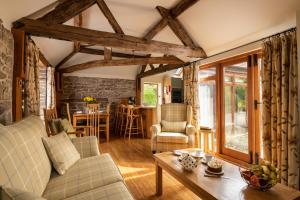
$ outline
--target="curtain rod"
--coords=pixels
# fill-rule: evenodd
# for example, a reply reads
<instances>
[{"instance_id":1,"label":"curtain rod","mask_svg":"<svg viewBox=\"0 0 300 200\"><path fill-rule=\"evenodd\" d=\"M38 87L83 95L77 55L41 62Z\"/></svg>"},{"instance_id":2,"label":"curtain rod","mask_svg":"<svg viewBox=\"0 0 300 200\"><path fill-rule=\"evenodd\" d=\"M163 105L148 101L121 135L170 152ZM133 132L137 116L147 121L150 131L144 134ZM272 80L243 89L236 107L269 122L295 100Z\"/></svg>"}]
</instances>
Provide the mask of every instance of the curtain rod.
<instances>
[{"instance_id":1,"label":"curtain rod","mask_svg":"<svg viewBox=\"0 0 300 200\"><path fill-rule=\"evenodd\" d=\"M231 49L223 51L224 52L217 53L202 59L199 59L195 61L190 62L191 64L194 63L205 60L212 57L226 53L249 45L260 41L265 41L263 40L269 39L273 37L278 36L285 33L289 32L293 32L296 31L296 27L294 27L289 29L288 29L281 32L276 33L272 35L259 39L245 44L241 45L237 47L235 47Z\"/></svg>"}]
</instances>

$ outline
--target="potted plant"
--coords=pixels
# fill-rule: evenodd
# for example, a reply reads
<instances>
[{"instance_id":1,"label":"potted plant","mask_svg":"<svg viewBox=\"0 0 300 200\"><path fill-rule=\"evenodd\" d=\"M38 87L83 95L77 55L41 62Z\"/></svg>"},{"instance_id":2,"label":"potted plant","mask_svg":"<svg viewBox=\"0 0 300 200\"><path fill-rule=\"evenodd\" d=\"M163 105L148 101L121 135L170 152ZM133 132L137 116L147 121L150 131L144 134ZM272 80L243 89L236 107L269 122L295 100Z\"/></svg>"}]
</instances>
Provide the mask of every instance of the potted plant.
<instances>
[{"instance_id":1,"label":"potted plant","mask_svg":"<svg viewBox=\"0 0 300 200\"><path fill-rule=\"evenodd\" d=\"M96 98L95 98L91 96L87 96L83 98L83 101L87 103L88 104L96 104Z\"/></svg>"}]
</instances>

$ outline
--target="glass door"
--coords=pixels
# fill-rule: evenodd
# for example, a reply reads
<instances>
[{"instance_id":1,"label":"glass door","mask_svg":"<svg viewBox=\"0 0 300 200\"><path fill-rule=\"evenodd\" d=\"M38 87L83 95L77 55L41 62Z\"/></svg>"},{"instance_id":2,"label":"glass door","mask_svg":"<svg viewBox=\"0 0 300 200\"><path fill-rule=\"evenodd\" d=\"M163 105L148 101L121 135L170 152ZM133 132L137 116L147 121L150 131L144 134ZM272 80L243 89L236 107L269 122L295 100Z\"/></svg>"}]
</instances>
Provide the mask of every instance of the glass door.
<instances>
[{"instance_id":1,"label":"glass door","mask_svg":"<svg viewBox=\"0 0 300 200\"><path fill-rule=\"evenodd\" d=\"M250 149L252 148L251 137L249 133L252 129L251 128L251 115L250 113L252 108L248 102L253 102L250 85L251 85L251 71L248 67L247 59L243 59L235 62L223 64L221 68L222 77L221 84L222 91L221 98L221 118L222 122L221 139L221 149L223 154L242 160L246 162L251 162L251 156Z\"/></svg>"}]
</instances>

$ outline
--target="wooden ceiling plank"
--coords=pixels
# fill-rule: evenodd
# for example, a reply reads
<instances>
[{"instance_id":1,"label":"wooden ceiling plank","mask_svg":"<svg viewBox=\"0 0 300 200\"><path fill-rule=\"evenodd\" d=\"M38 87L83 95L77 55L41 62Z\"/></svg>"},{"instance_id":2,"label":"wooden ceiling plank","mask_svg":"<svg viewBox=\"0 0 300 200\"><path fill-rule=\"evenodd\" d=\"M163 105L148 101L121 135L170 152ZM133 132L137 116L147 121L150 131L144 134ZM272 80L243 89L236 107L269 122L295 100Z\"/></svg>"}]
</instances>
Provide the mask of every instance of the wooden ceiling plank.
<instances>
[{"instance_id":1,"label":"wooden ceiling plank","mask_svg":"<svg viewBox=\"0 0 300 200\"><path fill-rule=\"evenodd\" d=\"M73 51L70 53L57 64L56 67L57 69L61 69L59 68L63 65L73 57L77 52L75 51Z\"/></svg>"},{"instance_id":2,"label":"wooden ceiling plank","mask_svg":"<svg viewBox=\"0 0 300 200\"><path fill-rule=\"evenodd\" d=\"M84 63L71 66L60 70L61 73L70 73L76 71L81 70L98 67L117 66L139 65L156 64L162 64L160 63L169 64L182 64L182 62L180 62L172 57L152 57L148 58L134 58L128 59L112 60L106 61L108 60L100 60L92 61Z\"/></svg>"},{"instance_id":3,"label":"wooden ceiling plank","mask_svg":"<svg viewBox=\"0 0 300 200\"><path fill-rule=\"evenodd\" d=\"M157 68L144 72L141 73L137 75L137 78L143 78L145 77L154 75L169 71L180 68L184 67L189 65L191 63L185 63L181 64L175 64L161 65Z\"/></svg>"},{"instance_id":4,"label":"wooden ceiling plank","mask_svg":"<svg viewBox=\"0 0 300 200\"><path fill-rule=\"evenodd\" d=\"M40 20L47 22L49 24L60 24L64 23L74 17L81 13L90 7L94 4L95 4L95 0L66 0L68 1L64 1L60 4L53 10L39 19Z\"/></svg>"},{"instance_id":5,"label":"wooden ceiling plank","mask_svg":"<svg viewBox=\"0 0 300 200\"><path fill-rule=\"evenodd\" d=\"M80 50L78 51L81 53L83 53L95 55L104 55L104 50L100 49L97 49L89 48L81 46ZM112 57L127 58L144 58L148 56L145 55L138 55L122 53L116 52L112 52Z\"/></svg>"},{"instance_id":6,"label":"wooden ceiling plank","mask_svg":"<svg viewBox=\"0 0 300 200\"><path fill-rule=\"evenodd\" d=\"M204 57L206 56L204 51L200 49L195 49L187 47L180 45L157 41L147 41L147 40L132 36L123 35L112 33L81 28L58 24L54 24L50 25L46 23L39 20L23 19L22 22L25 25L19 28L24 31L33 35L46 37L70 41L76 41L89 44L98 44L98 45L111 47L133 51L141 52L154 53L160 53L170 55L178 55L192 57Z\"/></svg>"},{"instance_id":7,"label":"wooden ceiling plank","mask_svg":"<svg viewBox=\"0 0 300 200\"><path fill-rule=\"evenodd\" d=\"M120 34L124 34L123 30L122 29L115 18L110 10L104 0L96 0L96 2L98 6L104 15L107 19L110 24L116 33Z\"/></svg>"}]
</instances>

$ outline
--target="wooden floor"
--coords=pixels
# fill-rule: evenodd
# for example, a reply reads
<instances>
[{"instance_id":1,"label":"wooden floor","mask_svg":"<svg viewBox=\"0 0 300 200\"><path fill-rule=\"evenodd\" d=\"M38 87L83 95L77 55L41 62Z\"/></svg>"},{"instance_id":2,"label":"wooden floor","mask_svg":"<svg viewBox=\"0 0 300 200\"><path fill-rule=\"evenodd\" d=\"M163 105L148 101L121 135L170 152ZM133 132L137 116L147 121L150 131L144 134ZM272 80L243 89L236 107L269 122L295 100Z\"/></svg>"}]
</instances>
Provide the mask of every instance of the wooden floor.
<instances>
[{"instance_id":1,"label":"wooden floor","mask_svg":"<svg viewBox=\"0 0 300 200\"><path fill-rule=\"evenodd\" d=\"M134 197L138 200L158 200L156 199L165 200L199 200L199 198L175 179L165 172L163 174L163 195L160 197L155 196L155 170L154 159L153 161L150 145L150 139L144 139L134 138L130 140L121 138L112 137L109 143L103 142L101 140L100 149L101 153L108 153L111 155L118 166L125 180L127 186L130 191Z\"/></svg>"}]
</instances>

